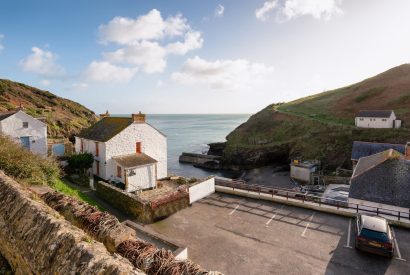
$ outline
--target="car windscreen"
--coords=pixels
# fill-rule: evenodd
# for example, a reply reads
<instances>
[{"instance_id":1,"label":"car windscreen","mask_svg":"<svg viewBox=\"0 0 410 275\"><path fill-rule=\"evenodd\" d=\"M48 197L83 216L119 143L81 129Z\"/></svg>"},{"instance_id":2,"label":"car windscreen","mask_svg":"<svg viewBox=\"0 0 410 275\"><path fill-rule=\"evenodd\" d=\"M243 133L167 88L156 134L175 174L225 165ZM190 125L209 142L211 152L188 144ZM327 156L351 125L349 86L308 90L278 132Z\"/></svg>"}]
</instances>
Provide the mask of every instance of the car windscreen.
<instances>
[{"instance_id":1,"label":"car windscreen","mask_svg":"<svg viewBox=\"0 0 410 275\"><path fill-rule=\"evenodd\" d=\"M389 239L387 234L382 232L375 231L364 228L363 228L360 233L360 236L364 237L368 239L380 242L389 242Z\"/></svg>"}]
</instances>

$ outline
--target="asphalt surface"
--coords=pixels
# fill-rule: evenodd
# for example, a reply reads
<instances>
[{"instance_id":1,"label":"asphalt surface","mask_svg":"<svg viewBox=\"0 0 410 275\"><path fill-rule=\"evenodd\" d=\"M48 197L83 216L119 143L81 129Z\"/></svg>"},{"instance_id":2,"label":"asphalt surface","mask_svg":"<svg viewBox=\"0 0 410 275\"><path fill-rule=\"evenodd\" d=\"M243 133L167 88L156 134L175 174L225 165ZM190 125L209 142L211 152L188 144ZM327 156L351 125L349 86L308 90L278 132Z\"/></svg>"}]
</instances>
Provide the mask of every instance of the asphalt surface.
<instances>
[{"instance_id":1,"label":"asphalt surface","mask_svg":"<svg viewBox=\"0 0 410 275\"><path fill-rule=\"evenodd\" d=\"M159 222L149 225L152 229L171 238L188 247L188 257L208 270L217 270L227 274L385 274L410 274L410 231L402 228L394 228L398 248L393 259L386 258L358 251L354 247L354 221L348 218L301 208L217 193L212 195L173 215Z\"/></svg>"}]
</instances>

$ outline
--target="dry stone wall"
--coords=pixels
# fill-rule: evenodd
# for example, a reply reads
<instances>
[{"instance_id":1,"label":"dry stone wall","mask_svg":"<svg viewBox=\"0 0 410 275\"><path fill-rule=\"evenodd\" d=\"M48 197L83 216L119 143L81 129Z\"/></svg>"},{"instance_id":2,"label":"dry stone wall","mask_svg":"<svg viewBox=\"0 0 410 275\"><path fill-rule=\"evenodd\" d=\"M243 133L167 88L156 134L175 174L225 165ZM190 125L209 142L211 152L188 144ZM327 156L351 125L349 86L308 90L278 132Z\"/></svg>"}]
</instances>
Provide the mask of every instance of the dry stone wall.
<instances>
[{"instance_id":1,"label":"dry stone wall","mask_svg":"<svg viewBox=\"0 0 410 275\"><path fill-rule=\"evenodd\" d=\"M84 232L67 221L55 211L43 204L38 197L0 171L0 251L7 260L16 274L144 274L133 266L128 260L116 254L110 254L103 244L94 241Z\"/></svg>"}]
</instances>

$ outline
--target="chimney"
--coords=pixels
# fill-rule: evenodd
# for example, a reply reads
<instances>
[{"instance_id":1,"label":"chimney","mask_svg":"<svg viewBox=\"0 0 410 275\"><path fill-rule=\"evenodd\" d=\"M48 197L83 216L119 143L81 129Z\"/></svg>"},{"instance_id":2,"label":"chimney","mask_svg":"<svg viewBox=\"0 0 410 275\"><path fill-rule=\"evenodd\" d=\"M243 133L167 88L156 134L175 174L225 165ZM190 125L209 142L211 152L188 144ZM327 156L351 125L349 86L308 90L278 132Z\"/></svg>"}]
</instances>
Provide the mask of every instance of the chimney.
<instances>
[{"instance_id":1,"label":"chimney","mask_svg":"<svg viewBox=\"0 0 410 275\"><path fill-rule=\"evenodd\" d=\"M141 111L137 114L132 114L132 118L134 122L139 123L145 123L145 119L146 115L141 113Z\"/></svg>"},{"instance_id":2,"label":"chimney","mask_svg":"<svg viewBox=\"0 0 410 275\"><path fill-rule=\"evenodd\" d=\"M105 114L101 114L99 115L100 119L102 119L106 117L110 117L110 115L108 111L108 109Z\"/></svg>"},{"instance_id":3,"label":"chimney","mask_svg":"<svg viewBox=\"0 0 410 275\"><path fill-rule=\"evenodd\" d=\"M410 160L410 142L407 142L406 146L405 147L405 158L406 160Z\"/></svg>"}]
</instances>

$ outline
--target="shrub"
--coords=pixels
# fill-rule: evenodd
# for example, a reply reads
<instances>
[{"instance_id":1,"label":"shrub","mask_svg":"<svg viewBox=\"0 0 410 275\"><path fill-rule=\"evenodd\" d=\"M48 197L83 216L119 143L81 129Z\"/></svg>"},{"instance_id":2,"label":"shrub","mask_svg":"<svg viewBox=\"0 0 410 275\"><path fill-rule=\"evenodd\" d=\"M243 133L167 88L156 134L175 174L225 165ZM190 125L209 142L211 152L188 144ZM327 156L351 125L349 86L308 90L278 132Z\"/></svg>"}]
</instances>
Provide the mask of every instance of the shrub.
<instances>
[{"instance_id":1,"label":"shrub","mask_svg":"<svg viewBox=\"0 0 410 275\"><path fill-rule=\"evenodd\" d=\"M45 184L52 185L55 180L59 178L60 174L60 169L56 161L50 158L46 158L36 155L25 149L8 137L0 135L0 169L4 171L8 175L18 180L28 184Z\"/></svg>"},{"instance_id":2,"label":"shrub","mask_svg":"<svg viewBox=\"0 0 410 275\"><path fill-rule=\"evenodd\" d=\"M94 156L90 153L81 153L77 154L74 154L70 156L68 160L68 164L70 169L76 171L80 171L83 173L88 169L92 167L94 160Z\"/></svg>"}]
</instances>

